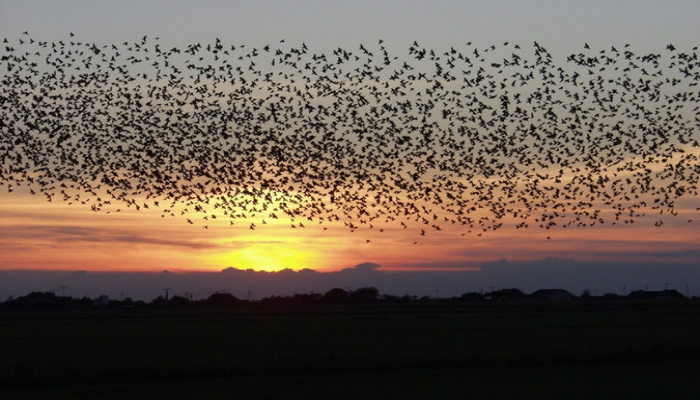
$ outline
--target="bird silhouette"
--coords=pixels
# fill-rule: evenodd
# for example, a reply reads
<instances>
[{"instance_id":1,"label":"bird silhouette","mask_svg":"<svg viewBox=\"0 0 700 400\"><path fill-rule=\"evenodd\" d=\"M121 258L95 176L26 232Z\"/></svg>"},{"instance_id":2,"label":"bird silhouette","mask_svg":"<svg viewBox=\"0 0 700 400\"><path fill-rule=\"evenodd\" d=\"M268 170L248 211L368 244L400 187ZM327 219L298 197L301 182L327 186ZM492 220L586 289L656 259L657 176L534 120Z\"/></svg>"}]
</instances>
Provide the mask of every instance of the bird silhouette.
<instances>
[{"instance_id":1,"label":"bird silhouette","mask_svg":"<svg viewBox=\"0 0 700 400\"><path fill-rule=\"evenodd\" d=\"M290 45L284 40L258 48L216 40L167 49L158 39L145 36L135 42L96 44L70 33L67 39L36 40L26 31L16 42L5 38L0 59L2 90L0 97L0 183L9 192L23 186L51 201L55 198L110 213L112 201L136 210L163 207L169 216L197 214L210 221L222 216L267 224L263 218L290 217L292 229L306 226L296 220L343 223L350 231L382 224L419 225L422 237L428 227L441 232L446 224L464 228L463 234L478 236L504 227L549 229L635 222L652 212L676 217L679 201L698 198L700 110L697 87L700 75L697 47L685 51L671 44L658 53L637 54L629 44L596 50L587 44L561 61L536 41L529 50L519 44L451 46L448 50L426 49L415 40L404 56L393 56L384 43L359 45L358 50L338 48L327 54L313 53L306 44Z\"/></svg>"}]
</instances>

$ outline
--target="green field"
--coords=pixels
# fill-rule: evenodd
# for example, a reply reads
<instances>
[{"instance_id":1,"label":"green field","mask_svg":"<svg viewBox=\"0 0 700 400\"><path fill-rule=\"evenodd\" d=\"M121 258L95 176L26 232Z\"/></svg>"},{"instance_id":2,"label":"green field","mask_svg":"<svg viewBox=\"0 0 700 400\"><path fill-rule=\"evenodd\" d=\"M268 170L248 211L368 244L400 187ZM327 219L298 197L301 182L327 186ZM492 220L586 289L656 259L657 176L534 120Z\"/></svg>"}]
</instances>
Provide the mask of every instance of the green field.
<instances>
[{"instance_id":1,"label":"green field","mask_svg":"<svg viewBox=\"0 0 700 400\"><path fill-rule=\"evenodd\" d=\"M262 398L388 399L461 398L487 395L490 399L539 396L573 399L599 398L700 398L700 302L687 300L675 302L570 303L566 304L437 302L332 306L263 307L249 305L226 309L203 309L59 312L5 312L0 315L0 399L63 399L82 398L121 399Z\"/></svg>"}]
</instances>

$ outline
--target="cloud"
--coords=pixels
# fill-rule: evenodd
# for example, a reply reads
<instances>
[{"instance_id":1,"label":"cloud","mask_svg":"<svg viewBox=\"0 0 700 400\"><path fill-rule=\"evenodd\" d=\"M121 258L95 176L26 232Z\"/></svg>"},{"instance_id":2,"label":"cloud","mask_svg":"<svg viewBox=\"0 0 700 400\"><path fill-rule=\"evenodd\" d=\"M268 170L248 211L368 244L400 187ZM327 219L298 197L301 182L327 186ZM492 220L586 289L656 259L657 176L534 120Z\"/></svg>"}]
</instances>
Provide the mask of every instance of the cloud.
<instances>
[{"instance_id":1,"label":"cloud","mask_svg":"<svg viewBox=\"0 0 700 400\"><path fill-rule=\"evenodd\" d=\"M497 288L518 288L529 294L537 289L562 288L577 294L586 289L598 294L611 293L621 294L640 289L659 290L668 287L693 295L700 295L700 288L693 285L700 280L700 271L696 262L670 260L663 262L619 262L581 261L568 258L546 257L535 261L512 261L501 259L482 263L480 270L401 271L385 270L377 263L366 262L334 272L323 272L307 269L297 271L289 269L273 272L230 267L217 272L137 272L55 271L0 270L0 301L10 296L20 296L36 290L56 290L60 286L67 286L66 295L95 297L104 294L114 298L128 296L135 299L150 300L163 294L163 288L171 288L170 295L190 293L196 298L205 298L215 291L226 291L241 299L250 295L257 299L270 296L284 296L300 293L324 293L333 288L354 289L370 286L378 288L382 294L448 297L474 291L486 291Z\"/></svg>"},{"instance_id":2,"label":"cloud","mask_svg":"<svg viewBox=\"0 0 700 400\"><path fill-rule=\"evenodd\" d=\"M481 263L481 269L486 270L494 268L504 268L518 266L523 266L535 268L560 268L573 267L578 265L581 263L573 259L567 259L555 257L546 257L540 260L528 261L509 261L506 259L502 259Z\"/></svg>"},{"instance_id":3,"label":"cloud","mask_svg":"<svg viewBox=\"0 0 700 400\"><path fill-rule=\"evenodd\" d=\"M115 236L113 237L107 237L106 240L109 241L127 243L135 243L152 244L165 246L182 247L200 250L207 249L213 249L230 248L229 246L225 246L211 242L201 241L188 241L167 239L151 238L139 236Z\"/></svg>"},{"instance_id":4,"label":"cloud","mask_svg":"<svg viewBox=\"0 0 700 400\"><path fill-rule=\"evenodd\" d=\"M488 287L517 287L527 292L543 288L563 288L575 292L585 289L596 290L601 294L608 292L621 294L625 291L648 288L652 290L659 290L670 284L672 288L680 289L700 279L700 271L697 267L697 262L673 259L664 261L630 262L602 261L582 261L552 257L547 257L539 260L529 261L510 261L503 259L483 263L481 271L474 274L474 283Z\"/></svg>"},{"instance_id":5,"label":"cloud","mask_svg":"<svg viewBox=\"0 0 700 400\"><path fill-rule=\"evenodd\" d=\"M685 250L648 253L651 256L663 258L674 259L686 259L690 260L692 259L700 261L700 249L689 249Z\"/></svg>"},{"instance_id":6,"label":"cloud","mask_svg":"<svg viewBox=\"0 0 700 400\"><path fill-rule=\"evenodd\" d=\"M401 263L394 263L383 269L385 271L403 271L405 272L412 271L416 272L421 271L432 271L436 272L443 271L447 272L450 271L473 271L480 270L479 263L471 261L465 261L460 260L456 261L443 261L429 262Z\"/></svg>"},{"instance_id":7,"label":"cloud","mask_svg":"<svg viewBox=\"0 0 700 400\"><path fill-rule=\"evenodd\" d=\"M548 256L563 259L609 261L633 261L637 262L668 261L676 260L681 261L700 261L700 250L694 243L693 237L698 235L682 235L674 231L672 237L660 235L656 232L652 232L657 236L651 237L639 231L635 232L630 231L618 236L624 239L608 238L596 238L588 236L561 238L553 235L551 241L532 236L536 239L518 238L511 241L501 239L492 241L482 247L450 249L445 255L455 262L461 259L473 265L475 259L482 263L491 260L496 255L511 259L528 260L539 260ZM495 248L500 249L500 253L494 252Z\"/></svg>"},{"instance_id":8,"label":"cloud","mask_svg":"<svg viewBox=\"0 0 700 400\"><path fill-rule=\"evenodd\" d=\"M30 239L33 243L42 242L54 242L59 244L72 243L114 243L137 244L145 244L185 248L198 250L217 249L229 249L237 247L232 243L222 244L205 241L196 241L146 236L122 230L121 232L106 228L84 227L66 225L62 226L42 225L26 226L14 225L5 227L4 237L8 239Z\"/></svg>"},{"instance_id":9,"label":"cloud","mask_svg":"<svg viewBox=\"0 0 700 400\"><path fill-rule=\"evenodd\" d=\"M379 264L369 262L365 262L356 265L350 268L345 268L340 271L342 273L351 273L355 272L362 273L369 273L376 272L380 268Z\"/></svg>"}]
</instances>

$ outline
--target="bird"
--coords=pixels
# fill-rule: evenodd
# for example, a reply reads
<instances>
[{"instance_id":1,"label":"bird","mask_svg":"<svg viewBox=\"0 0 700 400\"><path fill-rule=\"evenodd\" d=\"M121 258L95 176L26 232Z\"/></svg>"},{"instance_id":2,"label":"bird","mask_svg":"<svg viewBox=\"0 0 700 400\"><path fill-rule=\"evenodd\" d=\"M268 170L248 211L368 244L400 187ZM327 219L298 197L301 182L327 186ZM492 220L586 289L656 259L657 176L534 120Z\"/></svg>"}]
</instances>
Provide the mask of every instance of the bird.
<instances>
[{"instance_id":1,"label":"bird","mask_svg":"<svg viewBox=\"0 0 700 400\"><path fill-rule=\"evenodd\" d=\"M233 221L287 216L293 229L307 227L294 219L339 223L352 232L392 224L425 236L425 224L441 235L445 225L465 226L464 238L512 226L516 229L568 229L651 218L649 212L678 217L677 204L697 198L698 164L698 51L670 44L660 51L642 55L629 44L596 49L585 42L584 49L560 60L537 41L529 47L507 41L499 45L454 45L447 52L424 48L415 40L403 54L392 58L384 42L358 44L358 50L337 47L332 53L315 52L308 45L280 42L255 47L215 40L167 48L145 34L138 42L94 43L71 32L64 38L36 38L26 32L14 41L4 38L1 56L3 91L0 95L0 158L6 167L0 170L0 183L9 193L26 186L34 193L109 213L119 204L135 210L180 206L189 225L195 212L211 223L222 213Z\"/></svg>"}]
</instances>

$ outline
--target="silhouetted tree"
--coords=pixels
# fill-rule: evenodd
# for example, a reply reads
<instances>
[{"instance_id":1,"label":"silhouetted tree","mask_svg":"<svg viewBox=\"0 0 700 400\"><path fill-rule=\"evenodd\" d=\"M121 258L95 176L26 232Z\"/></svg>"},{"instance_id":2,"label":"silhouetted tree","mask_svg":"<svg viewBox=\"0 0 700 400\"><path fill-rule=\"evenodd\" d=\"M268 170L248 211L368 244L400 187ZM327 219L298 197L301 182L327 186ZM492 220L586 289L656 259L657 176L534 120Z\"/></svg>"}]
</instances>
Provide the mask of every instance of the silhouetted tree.
<instances>
[{"instance_id":1,"label":"silhouetted tree","mask_svg":"<svg viewBox=\"0 0 700 400\"><path fill-rule=\"evenodd\" d=\"M149 305L156 306L163 306L167 305L167 301L168 302L163 295L159 295L159 296L152 300L149 304Z\"/></svg>"},{"instance_id":2,"label":"silhouetted tree","mask_svg":"<svg viewBox=\"0 0 700 400\"><path fill-rule=\"evenodd\" d=\"M482 294L477 292L470 292L462 294L461 299L465 301L484 301L486 297Z\"/></svg>"},{"instance_id":3,"label":"silhouetted tree","mask_svg":"<svg viewBox=\"0 0 700 400\"><path fill-rule=\"evenodd\" d=\"M349 294L349 298L351 302L358 303L373 302L377 301L379 296L379 292L377 288L373 287L363 287L353 291Z\"/></svg>"},{"instance_id":4,"label":"silhouetted tree","mask_svg":"<svg viewBox=\"0 0 700 400\"><path fill-rule=\"evenodd\" d=\"M58 304L62 299L58 297L52 292L31 292L25 296L19 297L13 301L16 305L37 306L52 306Z\"/></svg>"},{"instance_id":5,"label":"silhouetted tree","mask_svg":"<svg viewBox=\"0 0 700 400\"><path fill-rule=\"evenodd\" d=\"M349 302L349 296L348 292L340 288L333 288L324 294L321 299L322 302L332 304L341 304Z\"/></svg>"},{"instance_id":6,"label":"silhouetted tree","mask_svg":"<svg viewBox=\"0 0 700 400\"><path fill-rule=\"evenodd\" d=\"M185 307L189 305L191 301L187 298L182 296L175 295L168 301L168 305L172 307Z\"/></svg>"},{"instance_id":7,"label":"silhouetted tree","mask_svg":"<svg viewBox=\"0 0 700 400\"><path fill-rule=\"evenodd\" d=\"M400 297L396 295L383 294L381 297L381 301L386 302L392 303L399 302L401 301L401 297Z\"/></svg>"},{"instance_id":8,"label":"silhouetted tree","mask_svg":"<svg viewBox=\"0 0 700 400\"><path fill-rule=\"evenodd\" d=\"M318 303L322 296L317 293L305 294L296 294L291 297L291 303L296 304L311 304Z\"/></svg>"}]
</instances>

